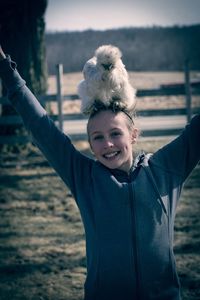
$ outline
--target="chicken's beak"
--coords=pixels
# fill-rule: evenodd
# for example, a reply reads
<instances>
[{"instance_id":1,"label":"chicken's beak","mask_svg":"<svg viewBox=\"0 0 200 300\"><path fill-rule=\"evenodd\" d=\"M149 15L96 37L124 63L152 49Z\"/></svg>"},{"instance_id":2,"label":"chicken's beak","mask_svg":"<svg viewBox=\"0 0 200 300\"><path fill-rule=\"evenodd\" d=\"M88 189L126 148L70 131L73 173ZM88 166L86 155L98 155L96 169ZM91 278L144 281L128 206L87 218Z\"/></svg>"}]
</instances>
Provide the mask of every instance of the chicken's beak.
<instances>
[{"instance_id":1,"label":"chicken's beak","mask_svg":"<svg viewBox=\"0 0 200 300\"><path fill-rule=\"evenodd\" d=\"M104 69L109 71L113 68L113 64L103 64L101 65L105 68Z\"/></svg>"}]
</instances>

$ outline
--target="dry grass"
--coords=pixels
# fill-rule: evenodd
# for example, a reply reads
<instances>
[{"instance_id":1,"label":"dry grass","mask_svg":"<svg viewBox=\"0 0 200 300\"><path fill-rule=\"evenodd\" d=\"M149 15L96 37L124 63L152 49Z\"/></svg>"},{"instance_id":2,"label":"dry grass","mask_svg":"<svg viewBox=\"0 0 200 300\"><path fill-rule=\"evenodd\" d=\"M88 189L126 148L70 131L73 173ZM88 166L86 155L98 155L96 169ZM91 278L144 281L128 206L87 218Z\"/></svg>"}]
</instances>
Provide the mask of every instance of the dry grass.
<instances>
[{"instance_id":1,"label":"dry grass","mask_svg":"<svg viewBox=\"0 0 200 300\"><path fill-rule=\"evenodd\" d=\"M184 82L184 73L182 72L129 72L130 81L133 86L137 89L149 89L158 87L162 84L169 83L177 83ZM81 72L76 72L74 73L68 73L64 74L63 83L63 90L64 94L75 94L77 90L77 85L79 81L83 79L83 76ZM55 76L51 76L49 77L48 86L49 86L48 91L50 93L55 93L56 89L56 80ZM200 72L191 72L190 77L192 79L196 79L200 80Z\"/></svg>"}]
</instances>

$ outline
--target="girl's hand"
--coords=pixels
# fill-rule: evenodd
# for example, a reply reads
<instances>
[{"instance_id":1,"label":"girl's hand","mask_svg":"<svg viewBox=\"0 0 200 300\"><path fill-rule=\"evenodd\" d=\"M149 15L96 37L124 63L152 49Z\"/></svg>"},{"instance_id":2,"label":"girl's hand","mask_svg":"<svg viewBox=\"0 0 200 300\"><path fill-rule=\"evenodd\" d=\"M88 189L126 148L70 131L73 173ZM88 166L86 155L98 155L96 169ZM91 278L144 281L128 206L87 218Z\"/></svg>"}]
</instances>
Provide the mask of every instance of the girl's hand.
<instances>
[{"instance_id":1,"label":"girl's hand","mask_svg":"<svg viewBox=\"0 0 200 300\"><path fill-rule=\"evenodd\" d=\"M2 60L6 58L6 56L2 49L1 44L0 47L0 60Z\"/></svg>"}]
</instances>

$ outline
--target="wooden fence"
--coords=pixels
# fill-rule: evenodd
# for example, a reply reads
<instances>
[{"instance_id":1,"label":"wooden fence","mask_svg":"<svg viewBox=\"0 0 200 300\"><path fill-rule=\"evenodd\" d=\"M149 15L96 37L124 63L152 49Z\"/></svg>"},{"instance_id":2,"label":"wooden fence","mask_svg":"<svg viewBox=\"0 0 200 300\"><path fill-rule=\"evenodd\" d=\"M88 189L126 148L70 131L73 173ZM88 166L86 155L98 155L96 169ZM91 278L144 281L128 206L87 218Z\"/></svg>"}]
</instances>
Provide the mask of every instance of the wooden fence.
<instances>
[{"instance_id":1,"label":"wooden fence","mask_svg":"<svg viewBox=\"0 0 200 300\"><path fill-rule=\"evenodd\" d=\"M183 115L187 116L187 121L189 122L192 115L200 111L200 107L192 108L191 104L192 100L192 95L200 95L200 81L194 82L190 82L190 74L188 62L185 67L185 83L181 84L165 84L160 86L159 88L153 89L137 90L137 97L139 98L149 96L147 97L160 96L174 96L185 95L185 108L173 109L165 109L143 110L139 112L139 116L156 116L179 115ZM74 100L78 99L78 95L73 94L69 95L64 95L62 90L63 88L63 68L61 64L56 66L57 70L57 93L55 94L38 96L40 103L45 107L48 102L57 102L58 108L58 115L50 115L54 121L58 121L58 125L61 130L63 130L63 125L64 121L69 120L82 120L86 118L83 114L79 113L71 114L63 114L63 102L65 101ZM30 142L30 137L22 135L17 135L13 136L0 136L0 144L6 144L25 143ZM22 124L22 118L18 115L14 115L10 116L0 116L0 126L5 126L18 125ZM143 131L143 136L173 135L179 134L180 130L181 129L177 129L173 129L159 130L160 129L153 130ZM83 134L71 134L72 141L73 140L85 139L87 134ZM3 96L0 100L0 104L9 104L8 100Z\"/></svg>"}]
</instances>

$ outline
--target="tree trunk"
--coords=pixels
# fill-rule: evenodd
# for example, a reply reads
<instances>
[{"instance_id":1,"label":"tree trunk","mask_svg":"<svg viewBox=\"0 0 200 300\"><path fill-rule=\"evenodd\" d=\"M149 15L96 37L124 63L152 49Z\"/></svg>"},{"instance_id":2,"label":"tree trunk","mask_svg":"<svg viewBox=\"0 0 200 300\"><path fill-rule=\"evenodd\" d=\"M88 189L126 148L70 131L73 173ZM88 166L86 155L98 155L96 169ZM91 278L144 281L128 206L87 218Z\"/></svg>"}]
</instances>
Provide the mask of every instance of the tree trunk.
<instances>
[{"instance_id":1,"label":"tree trunk","mask_svg":"<svg viewBox=\"0 0 200 300\"><path fill-rule=\"evenodd\" d=\"M5 52L11 55L12 59L17 62L17 67L20 74L26 81L27 86L36 94L40 94L45 93L47 85L47 72L45 54L44 36L45 28L44 15L47 5L47 0L20 0L16 1L10 0L1 0L0 5L0 41ZM14 134L16 130L16 126L7 126L5 127L0 127L0 134L3 135ZM3 105L1 114L6 115L15 114L15 112L10 105ZM6 92L3 88L2 94L5 95Z\"/></svg>"}]
</instances>

